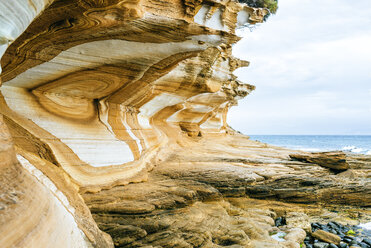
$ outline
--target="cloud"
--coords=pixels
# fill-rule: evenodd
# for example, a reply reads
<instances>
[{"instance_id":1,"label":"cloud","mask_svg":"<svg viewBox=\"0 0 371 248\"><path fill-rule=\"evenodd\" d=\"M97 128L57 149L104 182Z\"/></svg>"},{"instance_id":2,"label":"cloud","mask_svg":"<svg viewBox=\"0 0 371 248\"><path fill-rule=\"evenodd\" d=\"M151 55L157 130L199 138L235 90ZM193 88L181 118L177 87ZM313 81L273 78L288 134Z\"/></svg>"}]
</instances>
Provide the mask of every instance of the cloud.
<instances>
[{"instance_id":1,"label":"cloud","mask_svg":"<svg viewBox=\"0 0 371 248\"><path fill-rule=\"evenodd\" d=\"M248 134L296 133L349 134L356 133L371 134L371 100L370 96L371 72L369 68L371 63L371 35L369 14L371 10L368 0L361 0L354 2L343 0L330 0L326 1L312 0L281 0L277 15L270 18L267 23L262 24L253 31L243 30L244 38L234 48L234 54L252 62L248 69L239 69L235 73L241 81L257 85L256 91L240 102L240 106L232 109L229 115L229 123L235 128Z\"/></svg>"}]
</instances>

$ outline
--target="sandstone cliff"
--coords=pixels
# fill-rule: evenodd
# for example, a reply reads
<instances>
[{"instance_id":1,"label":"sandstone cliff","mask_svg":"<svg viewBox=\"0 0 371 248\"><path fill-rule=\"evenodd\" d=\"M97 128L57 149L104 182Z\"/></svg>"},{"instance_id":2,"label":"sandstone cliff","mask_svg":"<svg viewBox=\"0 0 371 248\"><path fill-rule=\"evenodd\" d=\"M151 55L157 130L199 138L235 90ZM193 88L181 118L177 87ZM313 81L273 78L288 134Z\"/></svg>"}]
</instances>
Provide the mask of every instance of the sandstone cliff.
<instances>
[{"instance_id":1,"label":"sandstone cliff","mask_svg":"<svg viewBox=\"0 0 371 248\"><path fill-rule=\"evenodd\" d=\"M367 157L348 157L347 175L320 166L312 160L295 162L290 155L296 152L252 141L230 129L226 121L228 109L253 90L254 86L238 81L233 74L233 70L250 64L231 56L232 45L238 41L235 30L244 25L262 22L268 10L250 7L231 0L14 0L0 2L0 49L1 65L0 110L0 183L1 187L0 208L0 247L174 247L216 247L239 245L234 247L296 247L303 239L300 234L283 242L273 241L267 233L273 228L273 218L288 206L275 202L260 202L249 197L305 204L341 204L358 208L371 206L370 181L371 166ZM359 208L356 213L364 214Z\"/></svg>"}]
</instances>

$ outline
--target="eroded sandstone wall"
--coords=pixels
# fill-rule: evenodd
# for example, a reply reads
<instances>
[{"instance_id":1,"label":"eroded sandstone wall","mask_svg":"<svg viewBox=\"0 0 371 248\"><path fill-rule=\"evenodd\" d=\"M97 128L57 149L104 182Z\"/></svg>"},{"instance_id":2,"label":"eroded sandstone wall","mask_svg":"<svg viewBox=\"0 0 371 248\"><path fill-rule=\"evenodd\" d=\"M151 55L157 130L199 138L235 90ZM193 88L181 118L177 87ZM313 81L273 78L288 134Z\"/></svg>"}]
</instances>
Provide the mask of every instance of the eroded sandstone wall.
<instances>
[{"instance_id":1,"label":"eroded sandstone wall","mask_svg":"<svg viewBox=\"0 0 371 248\"><path fill-rule=\"evenodd\" d=\"M250 63L231 57L231 45L239 40L235 33L235 29L248 23L261 22L267 10L251 8L232 0L51 0L14 0L0 2L0 47L1 69L0 106L1 121L0 134L1 164L0 247L38 247L42 244L54 244L53 247L109 247L113 245L110 237L99 230L80 194L86 192L95 192L115 186L147 180L147 171L167 156L166 148L186 137L201 137L211 135L225 135L229 131L226 119L228 109L255 88L251 85L240 83L232 73L236 69Z\"/></svg>"},{"instance_id":2,"label":"eroded sandstone wall","mask_svg":"<svg viewBox=\"0 0 371 248\"><path fill-rule=\"evenodd\" d=\"M14 22L12 35L4 35L5 42L2 49L10 45L2 58L1 112L6 116L5 120L15 138L16 145L24 152L36 153L42 158L63 168L79 186L86 190L145 179L145 173L161 146L177 139L186 132L189 136L198 136L208 133L225 133L227 129L226 117L228 109L239 99L247 95L254 87L238 81L232 73L238 67L247 66L248 62L231 57L231 45L240 39L234 33L236 28L249 22L254 23L262 20L265 10L251 8L233 1L127 1L71 1L55 1L42 12L19 38L15 39L38 12L34 13L33 6L46 7L49 2L31 2L15 1L11 6L22 6L25 13L31 12L26 20L22 19L24 15L14 9L13 19L23 21L22 26ZM4 24L3 31L11 26Z\"/></svg>"},{"instance_id":3,"label":"eroded sandstone wall","mask_svg":"<svg viewBox=\"0 0 371 248\"><path fill-rule=\"evenodd\" d=\"M257 248L268 247L299 247L310 228L310 214L319 215L324 214L326 219L339 221L352 216L367 222L371 220L371 157L339 153L313 154L276 147L250 140L228 128L226 117L229 109L253 90L254 86L239 82L232 73L236 68L248 66L249 62L234 58L231 54L232 45L240 39L235 34L235 28L261 22L268 10L251 8L232 0L5 0L0 2L0 53L2 70L0 92L0 247L241 247ZM275 216L287 216L286 240L277 241L270 237L271 232L280 230L273 226ZM340 213L346 207L348 213Z\"/></svg>"}]
</instances>

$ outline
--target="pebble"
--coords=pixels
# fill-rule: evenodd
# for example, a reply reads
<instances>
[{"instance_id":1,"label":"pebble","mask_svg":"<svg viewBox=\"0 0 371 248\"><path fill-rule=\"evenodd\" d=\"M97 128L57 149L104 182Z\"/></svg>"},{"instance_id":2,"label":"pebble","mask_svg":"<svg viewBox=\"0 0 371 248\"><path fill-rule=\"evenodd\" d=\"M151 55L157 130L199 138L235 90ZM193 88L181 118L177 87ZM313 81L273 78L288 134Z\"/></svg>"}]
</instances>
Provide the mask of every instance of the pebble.
<instances>
[{"instance_id":1,"label":"pebble","mask_svg":"<svg viewBox=\"0 0 371 248\"><path fill-rule=\"evenodd\" d=\"M275 221L275 226L279 227L277 226L283 226L287 224L286 222L286 218L284 217L278 217Z\"/></svg>"},{"instance_id":2,"label":"pebble","mask_svg":"<svg viewBox=\"0 0 371 248\"><path fill-rule=\"evenodd\" d=\"M348 238L344 237L346 238L343 238L343 241L347 243L349 243L353 240Z\"/></svg>"},{"instance_id":3,"label":"pebble","mask_svg":"<svg viewBox=\"0 0 371 248\"><path fill-rule=\"evenodd\" d=\"M339 247L342 248L347 248L348 246L346 243L342 242L340 242Z\"/></svg>"},{"instance_id":4,"label":"pebble","mask_svg":"<svg viewBox=\"0 0 371 248\"><path fill-rule=\"evenodd\" d=\"M350 247L357 248L371 248L371 233L370 231L359 226L353 225L343 225L339 223L333 221L326 224L316 223L311 223L312 234L308 234L303 243L309 248L352 248ZM317 230L322 230L338 236L341 238L341 243L331 242L335 244L330 244L320 241L312 236Z\"/></svg>"},{"instance_id":5,"label":"pebble","mask_svg":"<svg viewBox=\"0 0 371 248\"><path fill-rule=\"evenodd\" d=\"M342 239L338 236L332 233L322 230L317 230L311 234L314 237L318 239L328 243L339 244L341 240Z\"/></svg>"},{"instance_id":6,"label":"pebble","mask_svg":"<svg viewBox=\"0 0 371 248\"><path fill-rule=\"evenodd\" d=\"M312 223L311 226L313 228L318 228L316 229L320 228L319 224L315 223Z\"/></svg>"},{"instance_id":7,"label":"pebble","mask_svg":"<svg viewBox=\"0 0 371 248\"><path fill-rule=\"evenodd\" d=\"M346 235L346 236L343 237L349 239L351 240L354 240L356 238L351 236Z\"/></svg>"},{"instance_id":8,"label":"pebble","mask_svg":"<svg viewBox=\"0 0 371 248\"><path fill-rule=\"evenodd\" d=\"M339 225L335 222L329 222L327 225L331 227L333 229L338 229L339 227Z\"/></svg>"},{"instance_id":9,"label":"pebble","mask_svg":"<svg viewBox=\"0 0 371 248\"><path fill-rule=\"evenodd\" d=\"M362 240L364 241L363 242L371 246L371 239L366 238Z\"/></svg>"},{"instance_id":10,"label":"pebble","mask_svg":"<svg viewBox=\"0 0 371 248\"><path fill-rule=\"evenodd\" d=\"M359 242L358 245L359 245L363 248L370 248L371 246L363 242Z\"/></svg>"},{"instance_id":11,"label":"pebble","mask_svg":"<svg viewBox=\"0 0 371 248\"><path fill-rule=\"evenodd\" d=\"M327 243L321 242L316 243L314 244L314 248L328 248L329 246L329 244Z\"/></svg>"}]
</instances>

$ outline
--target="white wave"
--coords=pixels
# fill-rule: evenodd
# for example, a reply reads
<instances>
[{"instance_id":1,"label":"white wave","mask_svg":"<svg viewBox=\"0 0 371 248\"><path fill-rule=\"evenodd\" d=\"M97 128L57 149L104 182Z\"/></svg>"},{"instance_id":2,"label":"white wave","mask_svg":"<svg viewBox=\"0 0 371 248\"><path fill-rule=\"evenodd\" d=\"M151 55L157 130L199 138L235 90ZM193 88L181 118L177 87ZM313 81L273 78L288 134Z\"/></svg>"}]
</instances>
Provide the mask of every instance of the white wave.
<instances>
[{"instance_id":1,"label":"white wave","mask_svg":"<svg viewBox=\"0 0 371 248\"><path fill-rule=\"evenodd\" d=\"M338 150L338 148L322 148L324 149L316 148L303 147L295 146L288 146L288 148L299 150L307 152L321 152ZM371 155L371 150L358 147L354 146L346 146L340 149L342 150L342 151L355 153L360 154L362 154Z\"/></svg>"},{"instance_id":2,"label":"white wave","mask_svg":"<svg viewBox=\"0 0 371 248\"><path fill-rule=\"evenodd\" d=\"M363 148L358 147L354 146L346 146L341 149L344 151L356 153L361 153L369 155L371 155L371 150L369 150L369 151Z\"/></svg>"},{"instance_id":3,"label":"white wave","mask_svg":"<svg viewBox=\"0 0 371 248\"><path fill-rule=\"evenodd\" d=\"M359 226L365 229L371 230L371 222L367 222L369 223L360 224Z\"/></svg>"},{"instance_id":4,"label":"white wave","mask_svg":"<svg viewBox=\"0 0 371 248\"><path fill-rule=\"evenodd\" d=\"M357 149L353 149L352 152L357 153L361 153L366 150L363 149L361 148L355 148Z\"/></svg>"},{"instance_id":5,"label":"white wave","mask_svg":"<svg viewBox=\"0 0 371 248\"><path fill-rule=\"evenodd\" d=\"M357 148L354 146L346 146L342 148L342 150L351 151L351 150Z\"/></svg>"}]
</instances>

